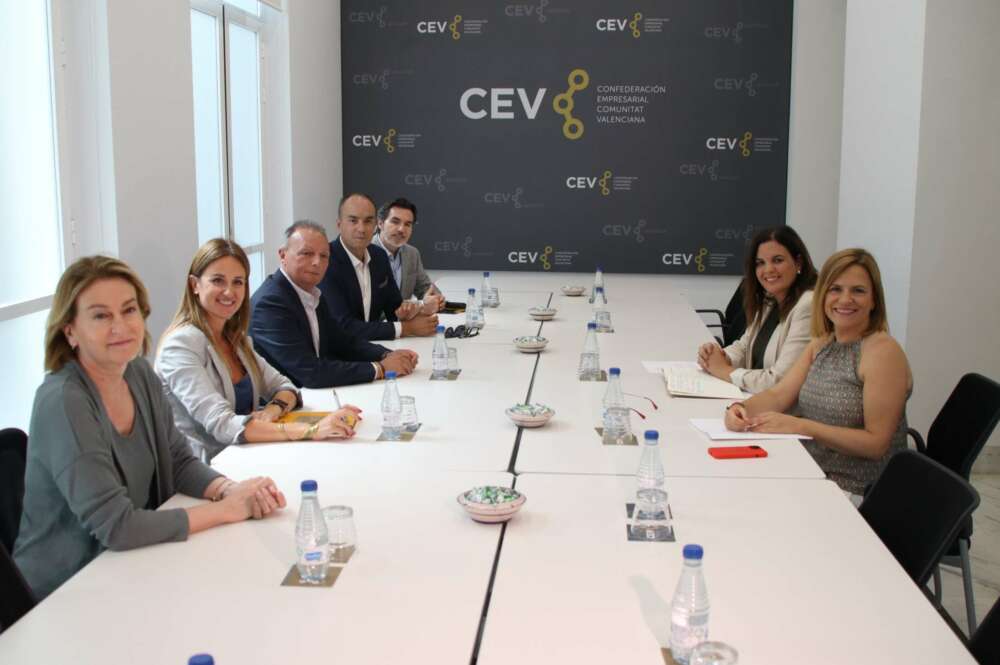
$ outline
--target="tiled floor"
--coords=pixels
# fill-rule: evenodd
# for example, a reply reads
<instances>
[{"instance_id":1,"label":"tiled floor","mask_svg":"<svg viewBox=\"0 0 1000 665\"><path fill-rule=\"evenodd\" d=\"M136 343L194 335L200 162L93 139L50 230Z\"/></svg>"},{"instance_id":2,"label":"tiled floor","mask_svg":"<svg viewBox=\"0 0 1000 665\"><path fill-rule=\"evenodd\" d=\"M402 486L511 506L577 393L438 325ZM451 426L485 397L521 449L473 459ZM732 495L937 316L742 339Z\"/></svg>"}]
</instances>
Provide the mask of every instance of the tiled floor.
<instances>
[{"instance_id":1,"label":"tiled floor","mask_svg":"<svg viewBox=\"0 0 1000 665\"><path fill-rule=\"evenodd\" d=\"M977 621L981 621L1000 595L1000 475L972 475L972 483L980 494L981 502L974 515L974 531L970 550ZM943 605L962 629L967 629L964 594L960 569L942 567Z\"/></svg>"}]
</instances>

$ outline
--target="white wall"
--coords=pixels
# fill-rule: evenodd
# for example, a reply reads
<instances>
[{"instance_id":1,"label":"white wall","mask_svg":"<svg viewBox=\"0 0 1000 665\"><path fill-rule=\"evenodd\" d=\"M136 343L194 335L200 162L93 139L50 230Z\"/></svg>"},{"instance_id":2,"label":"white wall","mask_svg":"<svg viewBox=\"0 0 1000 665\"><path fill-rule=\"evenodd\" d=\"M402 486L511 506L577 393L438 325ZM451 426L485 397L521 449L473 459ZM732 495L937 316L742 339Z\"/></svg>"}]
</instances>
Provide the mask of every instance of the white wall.
<instances>
[{"instance_id":1,"label":"white wall","mask_svg":"<svg viewBox=\"0 0 1000 665\"><path fill-rule=\"evenodd\" d=\"M995 36L1000 23L1000 4L994 0L927 0L927 17L917 185L906 349L914 372L915 388L908 410L911 422L924 432L962 374L973 370L1000 381L1000 356L996 344L996 331L1000 329L1000 261L996 260L1000 242L1000 134L995 130L1000 111L997 65L1000 61L1000 43ZM1000 447L1000 434L995 433L990 445Z\"/></svg>"},{"instance_id":2,"label":"white wall","mask_svg":"<svg viewBox=\"0 0 1000 665\"><path fill-rule=\"evenodd\" d=\"M153 311L147 326L156 341L174 313L184 285L184 274L197 247L192 74L190 38L190 6L187 0L159 0L150 3L131 0L107 0L107 24L118 247L119 256L138 270L150 293Z\"/></svg>"},{"instance_id":3,"label":"white wall","mask_svg":"<svg viewBox=\"0 0 1000 665\"><path fill-rule=\"evenodd\" d=\"M861 246L872 252L878 261L884 283L891 334L905 344L917 174L916 165L920 134L920 111L923 53L925 0L849 0L847 4L838 247Z\"/></svg>"}]
</instances>

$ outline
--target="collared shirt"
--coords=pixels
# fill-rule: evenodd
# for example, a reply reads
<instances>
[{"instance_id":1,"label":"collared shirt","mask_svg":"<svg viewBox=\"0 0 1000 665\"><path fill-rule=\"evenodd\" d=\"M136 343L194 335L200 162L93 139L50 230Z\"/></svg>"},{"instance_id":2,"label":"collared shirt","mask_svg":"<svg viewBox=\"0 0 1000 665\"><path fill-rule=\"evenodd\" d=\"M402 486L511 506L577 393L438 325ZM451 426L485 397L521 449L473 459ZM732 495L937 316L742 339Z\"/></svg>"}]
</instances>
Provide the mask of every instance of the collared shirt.
<instances>
[{"instance_id":1,"label":"collared shirt","mask_svg":"<svg viewBox=\"0 0 1000 665\"><path fill-rule=\"evenodd\" d=\"M319 325L316 311L321 298L321 291L315 286L310 293L302 289L287 275L283 268L279 268L281 272L293 287L298 295L306 314L309 324L314 347L317 357L319 357Z\"/></svg>"},{"instance_id":2,"label":"collared shirt","mask_svg":"<svg viewBox=\"0 0 1000 665\"><path fill-rule=\"evenodd\" d=\"M389 257L390 265L397 288L402 288L402 256L399 248L394 252L389 249L382 241L380 234L376 234L373 239L373 243L384 249L387 253Z\"/></svg>"},{"instance_id":3,"label":"collared shirt","mask_svg":"<svg viewBox=\"0 0 1000 665\"><path fill-rule=\"evenodd\" d=\"M364 260L359 260L344 243L342 237L338 240L346 252L354 268L361 292L363 304L363 313L364 321L368 322L370 319L370 313L372 294L370 267L371 258L367 248L365 251ZM402 337L402 324L398 321L393 323L396 338ZM394 268L394 279L396 278Z\"/></svg>"}]
</instances>

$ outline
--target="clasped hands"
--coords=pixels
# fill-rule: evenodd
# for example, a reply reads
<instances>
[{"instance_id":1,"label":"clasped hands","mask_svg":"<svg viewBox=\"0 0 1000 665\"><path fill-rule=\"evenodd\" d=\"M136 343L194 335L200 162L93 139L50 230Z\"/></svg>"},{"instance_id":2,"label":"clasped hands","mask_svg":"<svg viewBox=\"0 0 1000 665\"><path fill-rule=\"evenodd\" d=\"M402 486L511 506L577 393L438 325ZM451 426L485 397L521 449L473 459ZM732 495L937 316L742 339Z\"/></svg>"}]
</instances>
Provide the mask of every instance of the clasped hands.
<instances>
[{"instance_id":1,"label":"clasped hands","mask_svg":"<svg viewBox=\"0 0 1000 665\"><path fill-rule=\"evenodd\" d=\"M804 432L799 418L778 412L770 411L750 416L744 403L734 403L727 408L724 419L726 427L731 431L763 433L780 433L791 434Z\"/></svg>"},{"instance_id":2,"label":"clasped hands","mask_svg":"<svg viewBox=\"0 0 1000 665\"><path fill-rule=\"evenodd\" d=\"M726 353L714 342L704 344L699 347L697 361L701 369L718 378L729 381L733 367Z\"/></svg>"},{"instance_id":3,"label":"clasped hands","mask_svg":"<svg viewBox=\"0 0 1000 665\"><path fill-rule=\"evenodd\" d=\"M402 325L402 336L428 336L433 335L438 324L438 318L436 314L438 307L437 301L431 296L431 301L425 300L423 304L413 301L403 302L395 311L395 315Z\"/></svg>"}]
</instances>

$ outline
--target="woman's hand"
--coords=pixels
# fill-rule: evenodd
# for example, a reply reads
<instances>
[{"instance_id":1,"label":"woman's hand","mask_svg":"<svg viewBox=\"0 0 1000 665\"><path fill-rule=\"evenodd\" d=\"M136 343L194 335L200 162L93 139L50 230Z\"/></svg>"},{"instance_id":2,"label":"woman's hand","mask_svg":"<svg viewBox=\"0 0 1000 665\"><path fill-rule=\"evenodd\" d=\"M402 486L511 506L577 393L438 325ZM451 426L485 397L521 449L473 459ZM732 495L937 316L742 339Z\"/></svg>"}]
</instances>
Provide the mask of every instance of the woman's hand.
<instances>
[{"instance_id":1,"label":"woman's hand","mask_svg":"<svg viewBox=\"0 0 1000 665\"><path fill-rule=\"evenodd\" d=\"M749 430L749 419L745 405L737 402L732 404L727 408L724 418L725 424L728 430L743 432Z\"/></svg>"},{"instance_id":2,"label":"woman's hand","mask_svg":"<svg viewBox=\"0 0 1000 665\"><path fill-rule=\"evenodd\" d=\"M726 381L730 381L730 375L733 369L732 365L724 351L716 344L712 343L708 343L699 348L699 353L698 364L703 370L716 377Z\"/></svg>"},{"instance_id":3,"label":"woman's hand","mask_svg":"<svg viewBox=\"0 0 1000 665\"><path fill-rule=\"evenodd\" d=\"M260 422L276 422L283 414L283 409L276 404L271 403L259 410L255 411L251 414L251 418Z\"/></svg>"},{"instance_id":4,"label":"woman's hand","mask_svg":"<svg viewBox=\"0 0 1000 665\"><path fill-rule=\"evenodd\" d=\"M339 439L354 437L355 431L354 427L360 419L361 408L351 405L347 405L342 408L329 414L318 423L318 428L313 438L317 440L334 438Z\"/></svg>"},{"instance_id":5,"label":"woman's hand","mask_svg":"<svg viewBox=\"0 0 1000 665\"><path fill-rule=\"evenodd\" d=\"M224 490L224 495L218 505L224 509L228 521L233 522L240 521L250 518L259 519L286 506L286 500L283 494L276 486L273 480L268 477L256 477L232 484Z\"/></svg>"},{"instance_id":6,"label":"woman's hand","mask_svg":"<svg viewBox=\"0 0 1000 665\"><path fill-rule=\"evenodd\" d=\"M803 419L778 412L767 412L761 413L749 419L749 431L760 433L805 434L803 423Z\"/></svg>"},{"instance_id":7,"label":"woman's hand","mask_svg":"<svg viewBox=\"0 0 1000 665\"><path fill-rule=\"evenodd\" d=\"M706 369L708 360L710 356L714 351L714 350L719 348L715 342L709 342L699 346L697 361L699 365L702 369Z\"/></svg>"}]
</instances>

